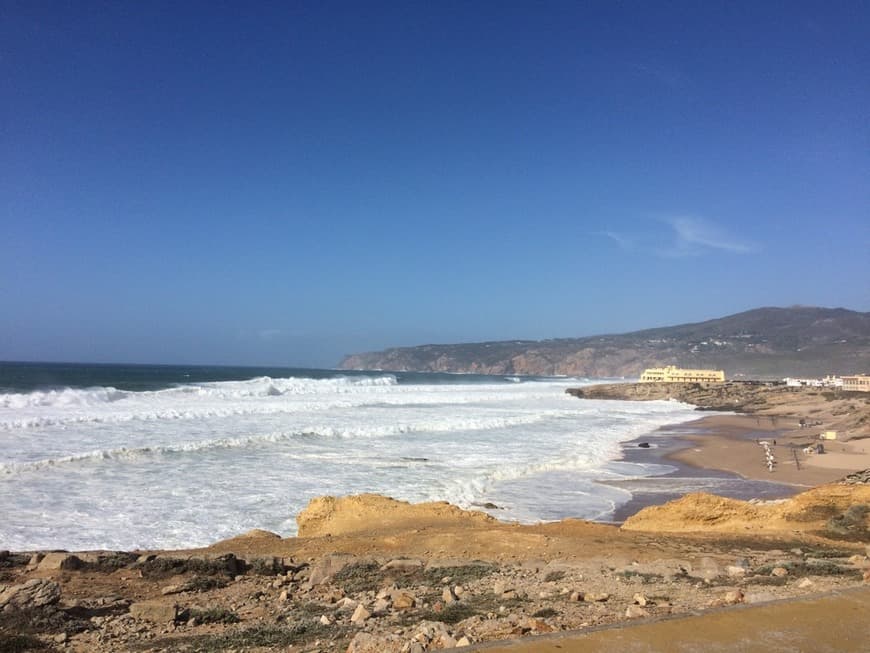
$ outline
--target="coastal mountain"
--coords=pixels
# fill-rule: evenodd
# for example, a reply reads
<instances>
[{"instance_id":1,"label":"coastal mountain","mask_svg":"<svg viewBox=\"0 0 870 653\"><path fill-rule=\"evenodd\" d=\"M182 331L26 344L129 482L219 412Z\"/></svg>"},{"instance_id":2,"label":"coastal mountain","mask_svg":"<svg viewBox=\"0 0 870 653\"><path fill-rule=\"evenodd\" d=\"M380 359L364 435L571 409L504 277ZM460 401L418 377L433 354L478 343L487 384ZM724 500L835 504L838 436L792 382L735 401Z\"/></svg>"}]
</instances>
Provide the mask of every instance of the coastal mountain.
<instances>
[{"instance_id":1,"label":"coastal mountain","mask_svg":"<svg viewBox=\"0 0 870 653\"><path fill-rule=\"evenodd\" d=\"M798 306L785 308L765 307L707 321L619 334L537 341L521 340L455 344L432 344L350 355L341 360L340 369L367 369L521 375L562 375L592 377L636 377L647 367L675 364L682 367L724 369L728 377L776 378L786 376L813 376L870 372L870 314L843 309Z\"/></svg>"}]
</instances>

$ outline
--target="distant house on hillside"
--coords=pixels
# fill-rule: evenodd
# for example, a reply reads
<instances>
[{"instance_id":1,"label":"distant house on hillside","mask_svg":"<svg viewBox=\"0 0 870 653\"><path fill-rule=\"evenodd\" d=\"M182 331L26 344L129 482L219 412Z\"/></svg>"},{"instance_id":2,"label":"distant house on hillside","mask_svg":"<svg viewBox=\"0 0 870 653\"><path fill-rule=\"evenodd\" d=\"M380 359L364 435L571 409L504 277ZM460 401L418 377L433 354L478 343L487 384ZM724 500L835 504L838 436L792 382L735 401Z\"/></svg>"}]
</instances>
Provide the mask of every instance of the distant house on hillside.
<instances>
[{"instance_id":1,"label":"distant house on hillside","mask_svg":"<svg viewBox=\"0 0 870 653\"><path fill-rule=\"evenodd\" d=\"M787 387L833 387L838 388L843 386L843 378L836 376L830 375L823 378L802 378L786 377L784 380Z\"/></svg>"},{"instance_id":2,"label":"distant house on hillside","mask_svg":"<svg viewBox=\"0 0 870 653\"><path fill-rule=\"evenodd\" d=\"M695 382L720 383L725 381L723 370L714 370L682 369L672 365L661 368L649 368L644 371L640 379L641 383L664 382L666 383Z\"/></svg>"},{"instance_id":3,"label":"distant house on hillside","mask_svg":"<svg viewBox=\"0 0 870 653\"><path fill-rule=\"evenodd\" d=\"M842 389L845 391L851 391L870 392L870 376L866 375L854 375L850 376L846 376L842 377L843 382Z\"/></svg>"}]
</instances>

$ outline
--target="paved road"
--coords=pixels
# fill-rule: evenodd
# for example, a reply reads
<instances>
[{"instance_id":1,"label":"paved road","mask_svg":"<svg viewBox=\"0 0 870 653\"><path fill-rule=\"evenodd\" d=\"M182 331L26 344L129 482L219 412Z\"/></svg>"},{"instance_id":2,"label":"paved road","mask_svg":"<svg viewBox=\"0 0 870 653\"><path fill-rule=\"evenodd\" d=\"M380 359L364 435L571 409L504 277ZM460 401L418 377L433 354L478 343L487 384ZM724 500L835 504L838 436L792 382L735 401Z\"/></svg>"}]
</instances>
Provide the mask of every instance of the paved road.
<instances>
[{"instance_id":1,"label":"paved road","mask_svg":"<svg viewBox=\"0 0 870 653\"><path fill-rule=\"evenodd\" d=\"M718 610L696 616L680 617L580 633L570 633L482 645L471 649L488 653L768 653L870 653L870 587L862 587L809 598Z\"/></svg>"}]
</instances>

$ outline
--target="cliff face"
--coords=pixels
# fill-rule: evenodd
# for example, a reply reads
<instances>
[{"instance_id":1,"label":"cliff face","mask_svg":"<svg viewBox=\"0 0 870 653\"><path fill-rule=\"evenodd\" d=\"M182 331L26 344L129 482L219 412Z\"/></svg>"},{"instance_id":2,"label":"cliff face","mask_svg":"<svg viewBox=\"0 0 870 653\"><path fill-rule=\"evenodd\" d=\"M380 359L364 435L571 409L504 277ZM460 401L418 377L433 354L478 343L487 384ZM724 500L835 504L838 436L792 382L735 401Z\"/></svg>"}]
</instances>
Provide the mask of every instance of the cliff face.
<instances>
[{"instance_id":1,"label":"cliff face","mask_svg":"<svg viewBox=\"0 0 870 653\"><path fill-rule=\"evenodd\" d=\"M727 376L771 377L857 373L870 371L870 314L838 309L797 307L793 308L762 308L710 321L646 330L624 334L541 341L512 341L407 347L347 356L339 365L344 369L378 369L398 371L421 371L534 375L561 375L595 377L637 376L647 367L675 364L682 367L724 369Z\"/></svg>"}]
</instances>

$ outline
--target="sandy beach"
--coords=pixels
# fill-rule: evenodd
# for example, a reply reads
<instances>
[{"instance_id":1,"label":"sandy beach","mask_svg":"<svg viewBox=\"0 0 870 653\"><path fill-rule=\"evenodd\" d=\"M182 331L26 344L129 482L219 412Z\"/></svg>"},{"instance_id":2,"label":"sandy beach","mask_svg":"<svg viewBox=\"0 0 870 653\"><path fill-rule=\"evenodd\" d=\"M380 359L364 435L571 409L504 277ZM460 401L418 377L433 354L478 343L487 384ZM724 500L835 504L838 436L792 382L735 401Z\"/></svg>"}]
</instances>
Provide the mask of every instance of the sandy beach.
<instances>
[{"instance_id":1,"label":"sandy beach","mask_svg":"<svg viewBox=\"0 0 870 653\"><path fill-rule=\"evenodd\" d=\"M670 458L701 468L724 470L735 473L746 479L764 480L804 487L810 487L834 481L854 471L870 467L870 444L867 440L837 441L820 441L817 435L819 429L796 429L782 420L777 421L751 416L735 415L731 416L708 416L696 421L672 427L674 431L686 430L684 438L692 444L680 451L669 454ZM758 443L768 441L776 460L773 470L768 470L763 447ZM813 447L820 443L824 446L824 453L805 453L804 449Z\"/></svg>"},{"instance_id":2,"label":"sandy beach","mask_svg":"<svg viewBox=\"0 0 870 653\"><path fill-rule=\"evenodd\" d=\"M708 416L696 421L674 427L675 431L684 430L688 432L683 437L691 443L686 449L668 455L673 459L699 467L729 471L748 479L764 480L806 487L832 482L854 471L870 468L870 440L862 438L846 441L818 439L819 428L795 428L789 420L740 415L727 416ZM758 443L767 441L777 461L772 471L767 468L763 447ZM807 453L804 449L812 449L821 443L825 453Z\"/></svg>"}]
</instances>

